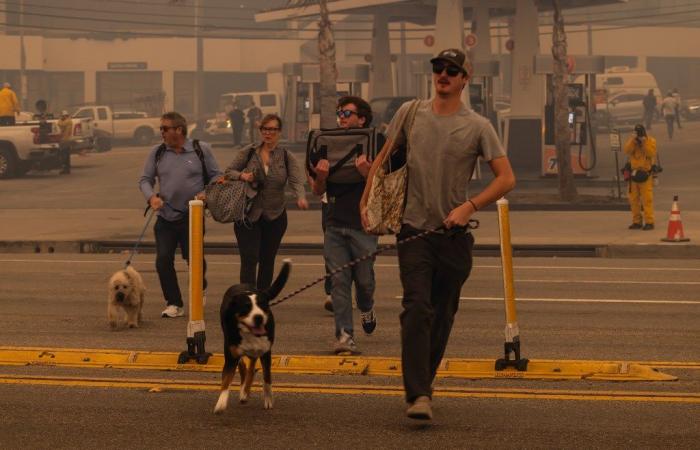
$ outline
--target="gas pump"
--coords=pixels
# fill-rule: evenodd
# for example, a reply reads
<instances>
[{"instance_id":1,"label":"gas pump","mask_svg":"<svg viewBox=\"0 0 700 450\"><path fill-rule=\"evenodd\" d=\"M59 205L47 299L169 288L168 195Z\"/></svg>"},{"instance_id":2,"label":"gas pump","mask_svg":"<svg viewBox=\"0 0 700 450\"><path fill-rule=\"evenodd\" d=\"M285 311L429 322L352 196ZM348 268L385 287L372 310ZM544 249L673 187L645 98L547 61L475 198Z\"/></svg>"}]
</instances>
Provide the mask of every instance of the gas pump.
<instances>
[{"instance_id":1,"label":"gas pump","mask_svg":"<svg viewBox=\"0 0 700 450\"><path fill-rule=\"evenodd\" d=\"M568 122L570 131L571 157L572 170L575 175L590 176L590 172L595 166L596 162L595 141L591 124L587 91L587 83L568 83L567 87L568 99ZM550 176L558 174L555 139L555 111L552 76L548 74L545 107L544 138L542 156L542 176Z\"/></svg>"},{"instance_id":2,"label":"gas pump","mask_svg":"<svg viewBox=\"0 0 700 450\"><path fill-rule=\"evenodd\" d=\"M283 72L285 89L284 96L284 108L283 119L285 123L285 139L291 142L305 142L310 130L320 128L320 79L319 66L314 64L290 63L284 63ZM338 68L338 76L336 89L338 96L349 95L362 95L362 85L369 82L369 66L365 64L347 64L339 63Z\"/></svg>"}]
</instances>

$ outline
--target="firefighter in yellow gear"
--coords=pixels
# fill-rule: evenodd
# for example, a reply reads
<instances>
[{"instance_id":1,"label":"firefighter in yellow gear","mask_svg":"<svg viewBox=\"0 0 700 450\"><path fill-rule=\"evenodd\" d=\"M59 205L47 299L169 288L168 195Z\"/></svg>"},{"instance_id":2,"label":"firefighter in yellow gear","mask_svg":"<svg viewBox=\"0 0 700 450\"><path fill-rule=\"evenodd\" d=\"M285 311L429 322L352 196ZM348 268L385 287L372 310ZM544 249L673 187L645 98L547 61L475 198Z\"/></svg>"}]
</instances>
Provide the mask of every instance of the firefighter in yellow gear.
<instances>
[{"instance_id":1,"label":"firefighter in yellow gear","mask_svg":"<svg viewBox=\"0 0 700 450\"><path fill-rule=\"evenodd\" d=\"M639 124L635 126L635 135L629 138L625 144L624 151L628 158L631 171L629 181L629 201L633 218L633 222L628 229L637 229L650 230L654 229L653 186L652 168L656 168L657 151L655 138L648 136L643 125Z\"/></svg>"}]
</instances>

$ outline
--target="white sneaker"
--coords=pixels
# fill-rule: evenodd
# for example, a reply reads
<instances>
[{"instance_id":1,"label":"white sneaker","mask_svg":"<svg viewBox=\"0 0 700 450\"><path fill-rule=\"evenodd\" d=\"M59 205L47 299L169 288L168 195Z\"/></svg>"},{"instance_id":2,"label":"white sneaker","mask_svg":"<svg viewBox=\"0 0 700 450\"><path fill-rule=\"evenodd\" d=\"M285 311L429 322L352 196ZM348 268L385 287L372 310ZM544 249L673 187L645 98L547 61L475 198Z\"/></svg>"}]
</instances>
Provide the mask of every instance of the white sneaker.
<instances>
[{"instance_id":1,"label":"white sneaker","mask_svg":"<svg viewBox=\"0 0 700 450\"><path fill-rule=\"evenodd\" d=\"M334 354L351 354L357 352L357 347L355 342L352 336L347 333L343 328L340 336L337 340L334 347Z\"/></svg>"},{"instance_id":2,"label":"white sneaker","mask_svg":"<svg viewBox=\"0 0 700 450\"><path fill-rule=\"evenodd\" d=\"M163 311L161 315L162 318L171 318L180 317L184 316L184 308L173 305L168 305Z\"/></svg>"}]
</instances>

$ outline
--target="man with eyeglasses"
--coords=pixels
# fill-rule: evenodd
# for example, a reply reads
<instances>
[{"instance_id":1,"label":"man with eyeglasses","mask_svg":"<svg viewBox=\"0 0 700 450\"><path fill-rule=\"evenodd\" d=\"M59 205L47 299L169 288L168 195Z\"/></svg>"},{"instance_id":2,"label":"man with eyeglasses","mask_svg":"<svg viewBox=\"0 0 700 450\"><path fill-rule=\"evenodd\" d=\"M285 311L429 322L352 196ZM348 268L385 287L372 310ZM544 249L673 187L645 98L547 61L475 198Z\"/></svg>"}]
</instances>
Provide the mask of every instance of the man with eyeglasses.
<instances>
[{"instance_id":1,"label":"man with eyeglasses","mask_svg":"<svg viewBox=\"0 0 700 450\"><path fill-rule=\"evenodd\" d=\"M355 183L338 183L328 180L330 167L328 159L318 161L310 178L311 187L317 195L326 194L328 202L324 216L324 257L328 269L335 269L376 250L378 238L364 231L360 220L359 202L363 192L366 178L371 165L364 154L355 158L354 164L363 181ZM358 350L354 338L352 308L352 283L355 282L357 307L360 311L361 321L364 332L368 335L372 334L376 327L376 316L374 310L374 293L375 289L374 260L368 260L359 263L350 270L344 270L334 275L331 280L331 299L335 322L335 330L336 342L334 348L336 354L354 353ZM368 128L372 120L372 111L370 105L361 98L353 96L341 97L338 103L337 116L338 123L341 128Z\"/></svg>"},{"instance_id":2,"label":"man with eyeglasses","mask_svg":"<svg viewBox=\"0 0 700 450\"><path fill-rule=\"evenodd\" d=\"M444 353L459 304L461 289L471 270L474 239L469 232L468 223L474 213L502 197L514 187L515 178L500 141L489 121L465 106L460 99L469 79L469 65L463 52L457 49L446 49L431 60L435 95L432 99L420 101L409 137L401 123L412 102L404 104L391 121L387 134L388 143L376 158L368 176L367 186L371 186L373 176L385 152L400 144L411 142L407 160L409 174L402 228L396 239L403 240L427 230L436 232L398 246L399 267L403 293L401 320L402 361L403 379L408 406L406 414L411 419L432 420L432 384ZM483 191L475 195L468 196L469 182L479 157L488 163L495 177ZM362 223L367 227L367 187L361 201Z\"/></svg>"},{"instance_id":3,"label":"man with eyeglasses","mask_svg":"<svg viewBox=\"0 0 700 450\"><path fill-rule=\"evenodd\" d=\"M183 259L189 262L189 201L196 198L203 199L203 192L206 184L216 181L222 174L208 144L187 138L187 123L185 118L177 112L170 112L162 115L160 129L163 143L154 147L147 157L142 175L139 182L140 189L149 205L158 215L154 229L156 244L156 266L166 306L161 315L164 319L184 316L183 302L174 265L175 252L179 245ZM153 188L157 177L160 190L157 194ZM207 281L205 277L203 286L206 290ZM206 271L206 260L203 269Z\"/></svg>"}]
</instances>

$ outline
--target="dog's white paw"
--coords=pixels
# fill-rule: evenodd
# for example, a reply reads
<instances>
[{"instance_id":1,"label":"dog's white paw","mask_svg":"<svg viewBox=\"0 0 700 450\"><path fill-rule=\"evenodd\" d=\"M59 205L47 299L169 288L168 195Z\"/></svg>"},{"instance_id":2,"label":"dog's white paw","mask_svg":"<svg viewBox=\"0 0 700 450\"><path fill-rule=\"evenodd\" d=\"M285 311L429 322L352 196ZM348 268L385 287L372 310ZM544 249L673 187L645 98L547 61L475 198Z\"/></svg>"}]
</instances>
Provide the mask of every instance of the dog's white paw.
<instances>
[{"instance_id":1,"label":"dog's white paw","mask_svg":"<svg viewBox=\"0 0 700 450\"><path fill-rule=\"evenodd\" d=\"M264 409L268 410L273 408L273 402L272 389L271 384L269 384L265 383L264 385L263 383L263 391Z\"/></svg>"},{"instance_id":2,"label":"dog's white paw","mask_svg":"<svg viewBox=\"0 0 700 450\"><path fill-rule=\"evenodd\" d=\"M242 385L240 390L239 397L239 401L241 404L245 404L247 403L249 398L249 394L246 392L244 387Z\"/></svg>"},{"instance_id":3,"label":"dog's white paw","mask_svg":"<svg viewBox=\"0 0 700 450\"><path fill-rule=\"evenodd\" d=\"M221 392L213 412L216 414L220 414L223 413L226 409L228 404L229 392L230 391L226 390Z\"/></svg>"}]
</instances>

